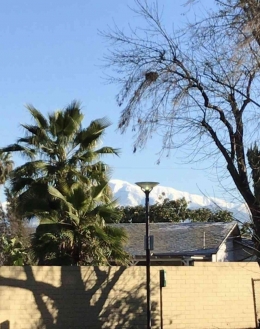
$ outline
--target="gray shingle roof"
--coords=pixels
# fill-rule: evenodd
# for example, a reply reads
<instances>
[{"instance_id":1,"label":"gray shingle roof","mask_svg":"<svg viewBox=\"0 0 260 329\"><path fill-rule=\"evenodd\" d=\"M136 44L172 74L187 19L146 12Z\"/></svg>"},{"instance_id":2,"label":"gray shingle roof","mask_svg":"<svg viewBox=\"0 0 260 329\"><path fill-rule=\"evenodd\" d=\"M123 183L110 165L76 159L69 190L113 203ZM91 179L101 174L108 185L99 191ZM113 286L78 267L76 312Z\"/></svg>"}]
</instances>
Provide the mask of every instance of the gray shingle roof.
<instances>
[{"instance_id":1,"label":"gray shingle roof","mask_svg":"<svg viewBox=\"0 0 260 329\"><path fill-rule=\"evenodd\" d=\"M153 254L159 256L171 256L211 254L216 253L222 242L229 236L231 232L236 231L236 235L240 233L236 222L222 223L210 223L181 223L177 224L173 223L150 223L150 235L154 235L154 247ZM127 252L136 257L140 257L145 255L144 245L145 225L144 223L121 223L119 224L113 224L113 226L121 227L125 229L128 235L129 240L125 248Z\"/></svg>"}]
</instances>

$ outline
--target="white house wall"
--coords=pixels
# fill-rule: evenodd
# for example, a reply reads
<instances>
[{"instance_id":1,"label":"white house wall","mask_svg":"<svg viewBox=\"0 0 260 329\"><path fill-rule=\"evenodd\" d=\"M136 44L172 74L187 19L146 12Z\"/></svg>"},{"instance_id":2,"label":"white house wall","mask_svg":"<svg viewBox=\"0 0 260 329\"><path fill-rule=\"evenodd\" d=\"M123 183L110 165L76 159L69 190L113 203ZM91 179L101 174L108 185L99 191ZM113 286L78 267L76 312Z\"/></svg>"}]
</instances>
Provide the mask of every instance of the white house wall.
<instances>
[{"instance_id":1,"label":"white house wall","mask_svg":"<svg viewBox=\"0 0 260 329\"><path fill-rule=\"evenodd\" d=\"M234 261L234 249L233 240L232 238L228 238L227 240L223 242L218 251L216 255L216 261L219 262L225 262Z\"/></svg>"}]
</instances>

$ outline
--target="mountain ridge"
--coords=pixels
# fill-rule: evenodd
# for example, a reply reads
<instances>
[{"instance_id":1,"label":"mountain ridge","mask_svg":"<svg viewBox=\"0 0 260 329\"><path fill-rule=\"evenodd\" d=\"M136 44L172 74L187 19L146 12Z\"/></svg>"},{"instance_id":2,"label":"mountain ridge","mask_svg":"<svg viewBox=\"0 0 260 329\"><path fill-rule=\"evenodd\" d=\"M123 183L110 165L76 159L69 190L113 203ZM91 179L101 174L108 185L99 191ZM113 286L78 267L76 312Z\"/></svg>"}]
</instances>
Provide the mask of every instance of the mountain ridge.
<instances>
[{"instance_id":1,"label":"mountain ridge","mask_svg":"<svg viewBox=\"0 0 260 329\"><path fill-rule=\"evenodd\" d=\"M231 211L236 219L244 221L249 219L249 214L246 205L243 203L237 203L227 202L223 199L212 197L208 197L181 191L175 189L171 187L167 187L158 185L151 191L149 198L152 205L157 201L160 202L158 197L164 193L166 198L173 200L179 199L184 197L189 204L189 209L204 208L209 208L212 210L221 209ZM126 181L117 179L111 179L109 183L114 196L118 201L119 205L124 206L132 206L143 205L145 201L145 197L143 191L137 186Z\"/></svg>"}]
</instances>

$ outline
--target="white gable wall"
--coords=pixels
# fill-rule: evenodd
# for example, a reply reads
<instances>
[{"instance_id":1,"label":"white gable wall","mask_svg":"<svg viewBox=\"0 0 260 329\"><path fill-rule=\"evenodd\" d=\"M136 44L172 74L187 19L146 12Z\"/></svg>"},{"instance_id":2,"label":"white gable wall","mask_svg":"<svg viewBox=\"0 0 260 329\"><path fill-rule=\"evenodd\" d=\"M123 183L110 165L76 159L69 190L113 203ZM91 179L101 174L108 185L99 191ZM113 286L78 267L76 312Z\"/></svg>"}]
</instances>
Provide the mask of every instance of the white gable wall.
<instances>
[{"instance_id":1,"label":"white gable wall","mask_svg":"<svg viewBox=\"0 0 260 329\"><path fill-rule=\"evenodd\" d=\"M225 262L234 261L234 251L233 238L228 238L222 243L216 255L216 262ZM214 261L213 258L212 256L212 261Z\"/></svg>"}]
</instances>

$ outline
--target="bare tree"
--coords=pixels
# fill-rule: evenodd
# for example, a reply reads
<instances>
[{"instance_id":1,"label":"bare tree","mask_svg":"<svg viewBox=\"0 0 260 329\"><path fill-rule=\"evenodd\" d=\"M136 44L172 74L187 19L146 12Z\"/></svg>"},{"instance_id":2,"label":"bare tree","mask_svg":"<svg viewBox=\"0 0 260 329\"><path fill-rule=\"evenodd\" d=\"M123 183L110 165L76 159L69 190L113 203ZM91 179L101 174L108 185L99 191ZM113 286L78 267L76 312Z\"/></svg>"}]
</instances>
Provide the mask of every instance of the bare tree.
<instances>
[{"instance_id":1,"label":"bare tree","mask_svg":"<svg viewBox=\"0 0 260 329\"><path fill-rule=\"evenodd\" d=\"M205 19L190 25L194 28L197 24L200 28L195 30L196 33L202 34L210 36L212 32L219 36L223 35L223 29L224 29L229 38L236 42L240 47L253 41L256 41L260 46L260 4L259 0L215 0L217 7L217 11L208 13L207 17ZM185 4L195 3L195 0L190 0ZM202 25L204 29L201 29Z\"/></svg>"},{"instance_id":2,"label":"bare tree","mask_svg":"<svg viewBox=\"0 0 260 329\"><path fill-rule=\"evenodd\" d=\"M118 126L122 134L130 126L135 133L135 149L143 147L151 135L158 134L162 136L162 152L169 152L172 148L189 146L192 151L199 155L207 150L207 155L220 155L224 161L228 172L251 211L254 227L254 241L260 251L260 197L255 192L251 179L252 169L255 173L254 178L258 169L251 166L258 161L248 162L247 153L254 152L254 158L260 156L258 148L260 118L259 117L260 103L259 99L260 45L258 34L259 1L226 0L216 1L219 5L218 11L209 13L202 21L187 25L182 31L167 31L163 24L163 19L156 4L150 4L146 1L136 0L136 12L143 18L145 26L132 28L128 34L116 26L102 34L111 42L110 53L106 56L107 66L115 71L110 81L120 83L121 89L117 96L118 105L123 107Z\"/></svg>"}]
</instances>

